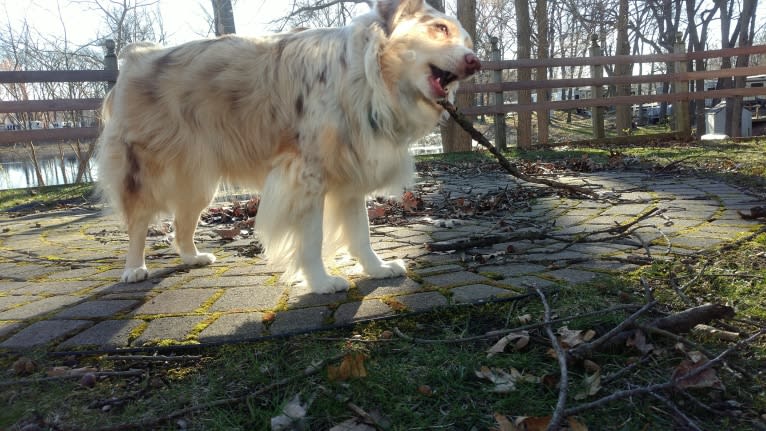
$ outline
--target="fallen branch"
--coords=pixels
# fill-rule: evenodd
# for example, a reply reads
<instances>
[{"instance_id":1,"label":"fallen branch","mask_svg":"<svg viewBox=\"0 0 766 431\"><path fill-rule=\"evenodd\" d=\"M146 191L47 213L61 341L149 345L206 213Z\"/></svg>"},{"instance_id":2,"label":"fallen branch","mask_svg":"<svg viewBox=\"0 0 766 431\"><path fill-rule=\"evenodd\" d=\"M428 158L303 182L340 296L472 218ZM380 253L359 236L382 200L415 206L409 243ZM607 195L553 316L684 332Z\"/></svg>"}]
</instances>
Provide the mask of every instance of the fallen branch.
<instances>
[{"instance_id":1,"label":"fallen branch","mask_svg":"<svg viewBox=\"0 0 766 431\"><path fill-rule=\"evenodd\" d=\"M393 331L398 337L410 342L418 344L447 344L469 342L477 341L501 337L510 333L541 328L546 324L541 322L517 327L491 331L481 335L452 339L426 339L413 337L405 334L397 327L393 327ZM553 319L551 319L550 324L561 323L581 318L627 310L635 310L639 306L629 304L611 307L606 309Z\"/></svg>"},{"instance_id":2,"label":"fallen branch","mask_svg":"<svg viewBox=\"0 0 766 431\"><path fill-rule=\"evenodd\" d=\"M569 408L564 411L565 416L570 416L579 414L585 411L600 407L613 401L640 395L645 395L671 389L679 382L687 380L700 374L721 362L725 357L734 352L751 343L758 338L766 334L766 328L763 328L746 339L739 342L722 352L711 360L700 366L689 371L689 372L677 377L673 377L669 380L665 382L637 388L620 391L611 394L594 401Z\"/></svg>"},{"instance_id":3,"label":"fallen branch","mask_svg":"<svg viewBox=\"0 0 766 431\"><path fill-rule=\"evenodd\" d=\"M177 410L162 416L148 418L134 422L106 426L96 429L96 431L121 431L139 429L156 429L159 424L165 423L177 418L194 413L199 411L217 407L223 407L252 399L271 392L275 389L290 383L298 379L307 377L315 374L323 370L325 365L329 363L343 358L346 353L342 353L322 361L305 369L302 373L279 380L261 388L246 394L229 398L220 399ZM77 429L69 429L73 431Z\"/></svg>"},{"instance_id":4,"label":"fallen branch","mask_svg":"<svg viewBox=\"0 0 766 431\"><path fill-rule=\"evenodd\" d=\"M661 395L655 392L649 394L663 403L674 412L674 417L679 423L682 426L686 429L693 431L702 431L702 429L690 418L683 412L678 408L675 403Z\"/></svg>"},{"instance_id":5,"label":"fallen branch","mask_svg":"<svg viewBox=\"0 0 766 431\"><path fill-rule=\"evenodd\" d=\"M560 376L559 393L556 407L548 425L545 431L554 431L559 429L559 425L564 417L564 410L566 406L566 401L568 389L568 380L567 357L566 353L560 344L552 328L551 319L551 309L545 296L541 289L537 287L534 289L539 296L544 307L544 328L555 352L559 364L560 372Z\"/></svg>"},{"instance_id":6,"label":"fallen branch","mask_svg":"<svg viewBox=\"0 0 766 431\"><path fill-rule=\"evenodd\" d=\"M487 247L499 243L527 240L536 240L549 239L567 243L564 247L551 251L551 253L560 252L577 243L596 242L604 242L622 237L635 225L657 214L665 211L654 207L625 224L616 224L610 227L590 232L575 233L571 235L553 235L541 232L532 231L526 232L517 232L500 235L496 234L463 238L427 243L426 247L429 251L440 252L458 250L465 250L478 247ZM602 234L615 234L614 238L602 238L595 241L588 238Z\"/></svg>"},{"instance_id":7,"label":"fallen branch","mask_svg":"<svg viewBox=\"0 0 766 431\"><path fill-rule=\"evenodd\" d=\"M27 378L10 380L0 381L0 387L19 385L32 385L47 382L58 381L63 380L78 379L82 378L84 374L93 374L94 378L107 377L127 377L140 376L146 373L144 370L129 370L125 371L87 371L71 373L54 376L34 378Z\"/></svg>"},{"instance_id":8,"label":"fallen branch","mask_svg":"<svg viewBox=\"0 0 766 431\"><path fill-rule=\"evenodd\" d=\"M584 195L593 198L600 198L599 194L591 190L578 186L541 178L537 178L529 176L523 173L486 139L483 134L473 127L472 123L467 118L457 111L457 108L447 100L443 100L438 102L450 115L473 139L486 148L496 157L500 165L510 174L522 180L530 183L541 184L563 190L578 195Z\"/></svg>"},{"instance_id":9,"label":"fallen branch","mask_svg":"<svg viewBox=\"0 0 766 431\"><path fill-rule=\"evenodd\" d=\"M113 361L129 361L152 362L168 362L191 361L197 361L203 358L202 356L196 355L175 356L157 355L110 355L103 357L104 360Z\"/></svg>"}]
</instances>

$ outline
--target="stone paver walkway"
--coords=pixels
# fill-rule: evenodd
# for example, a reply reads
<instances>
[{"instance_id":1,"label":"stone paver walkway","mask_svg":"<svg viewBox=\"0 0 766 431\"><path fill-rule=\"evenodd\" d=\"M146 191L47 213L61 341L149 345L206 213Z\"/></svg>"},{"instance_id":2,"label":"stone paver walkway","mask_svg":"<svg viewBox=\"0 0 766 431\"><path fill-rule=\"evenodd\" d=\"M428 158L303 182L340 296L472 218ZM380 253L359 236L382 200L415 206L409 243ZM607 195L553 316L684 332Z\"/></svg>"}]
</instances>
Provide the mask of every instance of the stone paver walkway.
<instances>
[{"instance_id":1,"label":"stone paver walkway","mask_svg":"<svg viewBox=\"0 0 766 431\"><path fill-rule=\"evenodd\" d=\"M137 284L118 284L128 239L116 217L98 209L67 210L14 218L0 214L0 349L106 350L178 343L211 344L298 333L455 304L481 302L521 294L530 286L575 285L593 280L603 274L633 270L649 252L653 258L670 258L721 244L760 227L760 222L744 220L735 212L766 203L743 190L712 179L674 177L627 171L585 174L559 180L600 185L602 190L618 192L624 202L616 204L551 196L520 203L501 217L476 217L455 221L413 216L405 226L373 226L374 247L386 258L404 258L411 269L409 277L376 281L352 275L356 287L347 292L321 296L278 282L279 269L270 268L263 259L241 256L253 239L222 241L205 226L198 233L200 250L213 251L220 260L208 268L184 268L165 236L151 236L147 247L151 279ZM429 253L424 243L497 233L503 225L517 232L533 231L564 235L593 232L632 220L655 207L665 211L641 222L634 235L616 240L571 245L554 239L522 240L488 246L484 253L507 252L472 273L461 253ZM515 179L502 173L457 174L435 171L420 179L425 202L468 196L519 187ZM336 260L338 272L353 274L353 261Z\"/></svg>"}]
</instances>

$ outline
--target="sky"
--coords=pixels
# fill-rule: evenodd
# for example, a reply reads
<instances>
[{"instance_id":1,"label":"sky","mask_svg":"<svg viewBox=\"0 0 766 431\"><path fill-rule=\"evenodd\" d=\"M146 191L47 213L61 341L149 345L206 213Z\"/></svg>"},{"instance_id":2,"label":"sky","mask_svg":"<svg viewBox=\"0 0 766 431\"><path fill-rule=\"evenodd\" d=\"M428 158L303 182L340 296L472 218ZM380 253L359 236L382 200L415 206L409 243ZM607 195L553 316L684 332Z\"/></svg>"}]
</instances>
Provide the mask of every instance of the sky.
<instances>
[{"instance_id":1,"label":"sky","mask_svg":"<svg viewBox=\"0 0 766 431\"><path fill-rule=\"evenodd\" d=\"M62 23L59 17L59 7L69 39L75 44L85 44L93 40L101 27L101 12L91 10L85 5L88 1L64 0L0 0L0 16L7 14L10 20L17 23L26 18L39 32L52 35L63 34ZM169 44L176 44L204 36L208 27L204 10L211 11L211 0L160 0L159 5L161 9ZM288 0L234 0L234 14L237 33L243 35L258 35L268 33L273 26L269 22L287 14L289 6ZM5 20L0 18L0 26L6 26Z\"/></svg>"}]
</instances>

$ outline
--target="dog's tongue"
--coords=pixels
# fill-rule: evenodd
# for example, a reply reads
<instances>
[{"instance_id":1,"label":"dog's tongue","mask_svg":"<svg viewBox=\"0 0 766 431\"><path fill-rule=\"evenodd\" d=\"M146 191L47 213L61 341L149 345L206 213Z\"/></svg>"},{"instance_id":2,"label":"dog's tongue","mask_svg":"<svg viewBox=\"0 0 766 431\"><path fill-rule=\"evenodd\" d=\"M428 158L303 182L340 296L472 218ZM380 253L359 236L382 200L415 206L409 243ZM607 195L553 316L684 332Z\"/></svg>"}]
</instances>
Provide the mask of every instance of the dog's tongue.
<instances>
[{"instance_id":1,"label":"dog's tongue","mask_svg":"<svg viewBox=\"0 0 766 431\"><path fill-rule=\"evenodd\" d=\"M436 96L442 98L447 96L447 93L441 84L441 78L435 77L432 74L429 78L429 82Z\"/></svg>"}]
</instances>

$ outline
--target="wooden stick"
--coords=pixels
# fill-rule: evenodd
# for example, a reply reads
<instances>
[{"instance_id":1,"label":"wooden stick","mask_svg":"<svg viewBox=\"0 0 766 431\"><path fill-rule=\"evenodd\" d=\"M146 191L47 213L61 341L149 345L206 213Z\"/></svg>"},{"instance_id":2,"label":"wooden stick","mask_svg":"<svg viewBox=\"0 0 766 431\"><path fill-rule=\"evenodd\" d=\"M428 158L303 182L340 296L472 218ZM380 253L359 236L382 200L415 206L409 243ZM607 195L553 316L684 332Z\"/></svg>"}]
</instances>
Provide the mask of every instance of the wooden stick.
<instances>
[{"instance_id":1,"label":"wooden stick","mask_svg":"<svg viewBox=\"0 0 766 431\"><path fill-rule=\"evenodd\" d=\"M443 100L438 102L463 129L475 140L490 151L497 159L500 165L508 172L512 175L522 180L530 183L541 184L560 189L578 195L584 195L593 198L601 198L596 192L579 186L568 184L546 179L532 177L524 174L514 165L497 149L486 138L482 133L475 129L469 120L457 111L457 108L447 100Z\"/></svg>"}]
</instances>

